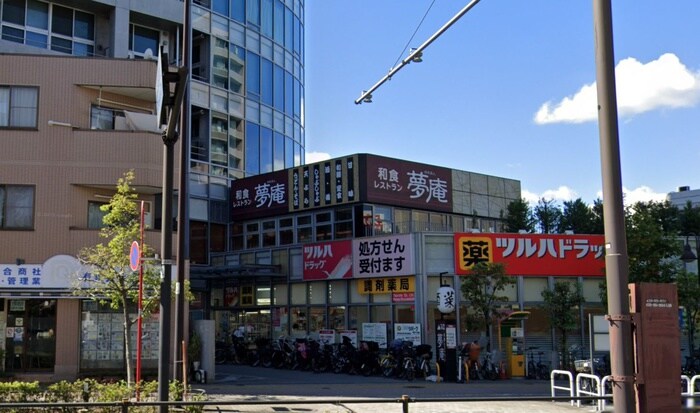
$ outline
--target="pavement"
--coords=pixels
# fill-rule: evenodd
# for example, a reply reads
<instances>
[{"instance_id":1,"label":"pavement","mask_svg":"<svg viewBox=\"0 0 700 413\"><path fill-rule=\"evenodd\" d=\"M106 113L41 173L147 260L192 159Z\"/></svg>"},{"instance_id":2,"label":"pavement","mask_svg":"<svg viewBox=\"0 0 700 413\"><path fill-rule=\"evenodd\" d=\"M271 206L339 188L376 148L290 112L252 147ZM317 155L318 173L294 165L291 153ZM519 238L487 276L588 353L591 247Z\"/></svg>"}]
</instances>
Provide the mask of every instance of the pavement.
<instances>
[{"instance_id":1,"label":"pavement","mask_svg":"<svg viewBox=\"0 0 700 413\"><path fill-rule=\"evenodd\" d=\"M437 382L417 380L410 382L402 380L328 373L316 374L308 372L268 369L256 366L217 366L216 379L206 384L195 384L191 386L204 389L208 400L217 403L206 407L207 411L247 413L251 412L272 413L279 412L302 413L434 413L470 412L475 413L510 413L595 412L595 405L576 407L565 401L544 401L535 399L551 397L550 381L517 379L490 381L472 381L467 383ZM401 400L404 395L410 398L406 411ZM467 401L448 401L435 399L467 399ZM567 392L557 391L556 396L566 396Z\"/></svg>"}]
</instances>

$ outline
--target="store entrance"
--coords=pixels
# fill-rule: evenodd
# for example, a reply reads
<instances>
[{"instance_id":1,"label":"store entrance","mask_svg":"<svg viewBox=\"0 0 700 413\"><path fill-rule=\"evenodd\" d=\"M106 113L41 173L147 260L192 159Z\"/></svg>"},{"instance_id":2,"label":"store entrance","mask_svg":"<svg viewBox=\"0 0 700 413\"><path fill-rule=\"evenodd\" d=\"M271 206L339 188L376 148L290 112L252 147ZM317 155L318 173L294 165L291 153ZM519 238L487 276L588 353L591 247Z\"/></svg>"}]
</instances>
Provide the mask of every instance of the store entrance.
<instances>
[{"instance_id":1,"label":"store entrance","mask_svg":"<svg viewBox=\"0 0 700 413\"><path fill-rule=\"evenodd\" d=\"M5 364L7 372L21 372L43 370L53 370L55 363L55 343L56 315L56 300L48 299L8 299L7 304L7 324L5 334Z\"/></svg>"},{"instance_id":2,"label":"store entrance","mask_svg":"<svg viewBox=\"0 0 700 413\"><path fill-rule=\"evenodd\" d=\"M216 333L217 341L223 341L229 343L233 334L242 339L248 343L253 343L259 338L271 339L271 313L269 309L262 309L256 310L248 309L244 310L233 309L225 311L218 311L215 316L217 329Z\"/></svg>"}]
</instances>

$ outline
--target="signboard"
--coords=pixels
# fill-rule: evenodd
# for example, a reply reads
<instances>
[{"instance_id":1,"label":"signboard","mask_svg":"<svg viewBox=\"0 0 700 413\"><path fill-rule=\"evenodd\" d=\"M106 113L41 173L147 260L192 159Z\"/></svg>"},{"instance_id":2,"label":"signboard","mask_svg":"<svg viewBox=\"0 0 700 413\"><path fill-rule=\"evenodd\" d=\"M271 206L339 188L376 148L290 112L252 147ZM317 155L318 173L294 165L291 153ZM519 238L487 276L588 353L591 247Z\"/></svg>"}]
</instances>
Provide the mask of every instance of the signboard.
<instances>
[{"instance_id":1,"label":"signboard","mask_svg":"<svg viewBox=\"0 0 700 413\"><path fill-rule=\"evenodd\" d=\"M231 202L231 220L238 220L263 217L286 213L288 210L288 199L289 193L287 179L287 174L284 170L271 173L263 174L248 178L235 180L231 182L230 198Z\"/></svg>"},{"instance_id":2,"label":"signboard","mask_svg":"<svg viewBox=\"0 0 700 413\"><path fill-rule=\"evenodd\" d=\"M385 323L362 323L362 337L364 341L373 341L377 343L380 348L387 348L387 327Z\"/></svg>"},{"instance_id":3,"label":"signboard","mask_svg":"<svg viewBox=\"0 0 700 413\"><path fill-rule=\"evenodd\" d=\"M394 323L394 339L400 339L406 341L411 341L414 346L421 344L421 331L420 324L416 323Z\"/></svg>"},{"instance_id":4,"label":"signboard","mask_svg":"<svg viewBox=\"0 0 700 413\"><path fill-rule=\"evenodd\" d=\"M610 324L603 315L594 315L588 314L591 320L591 324L593 341L593 351L610 351L610 341L609 334Z\"/></svg>"},{"instance_id":5,"label":"signboard","mask_svg":"<svg viewBox=\"0 0 700 413\"><path fill-rule=\"evenodd\" d=\"M348 278L352 277L352 240L344 240L342 241L326 242L307 244L303 245L303 280L319 280Z\"/></svg>"},{"instance_id":6,"label":"signboard","mask_svg":"<svg viewBox=\"0 0 700 413\"><path fill-rule=\"evenodd\" d=\"M510 329L511 337L514 338L523 338L524 336L524 329L519 327L513 327Z\"/></svg>"},{"instance_id":7,"label":"signboard","mask_svg":"<svg viewBox=\"0 0 700 413\"><path fill-rule=\"evenodd\" d=\"M446 343L447 349L456 349L457 345L456 328L454 325L447 325L446 330Z\"/></svg>"},{"instance_id":8,"label":"signboard","mask_svg":"<svg viewBox=\"0 0 700 413\"><path fill-rule=\"evenodd\" d=\"M336 342L336 335L335 330L320 330L319 333L319 342L322 344L335 344Z\"/></svg>"},{"instance_id":9,"label":"signboard","mask_svg":"<svg viewBox=\"0 0 700 413\"><path fill-rule=\"evenodd\" d=\"M354 347L357 348L357 330L339 330L338 333L341 338L341 344L342 342L342 337L348 337L351 341Z\"/></svg>"},{"instance_id":10,"label":"signboard","mask_svg":"<svg viewBox=\"0 0 700 413\"><path fill-rule=\"evenodd\" d=\"M366 165L365 169L366 177L366 197L368 202L380 203L431 210L452 212L452 174L450 169L429 165L382 157L374 155L366 155Z\"/></svg>"},{"instance_id":11,"label":"signboard","mask_svg":"<svg viewBox=\"0 0 700 413\"><path fill-rule=\"evenodd\" d=\"M455 273L467 276L473 266L480 262L491 263L504 263L507 274L511 275L594 276L603 276L605 264L604 259L604 235L565 235L543 234L491 234L459 233L454 235L455 259Z\"/></svg>"},{"instance_id":12,"label":"signboard","mask_svg":"<svg viewBox=\"0 0 700 413\"><path fill-rule=\"evenodd\" d=\"M409 302L414 302L415 300L415 293L413 292L409 292L405 293L393 293L392 296L392 302L396 303Z\"/></svg>"},{"instance_id":13,"label":"signboard","mask_svg":"<svg viewBox=\"0 0 700 413\"><path fill-rule=\"evenodd\" d=\"M414 256L413 239L410 234L403 234L401 235L395 235L354 239L352 248L353 254L353 273L354 277L396 276L415 274L413 256Z\"/></svg>"},{"instance_id":14,"label":"signboard","mask_svg":"<svg viewBox=\"0 0 700 413\"><path fill-rule=\"evenodd\" d=\"M358 180L357 155L344 158L340 158L290 169L288 179L291 194L289 201L289 211L296 211L337 204L355 202L358 198Z\"/></svg>"},{"instance_id":15,"label":"signboard","mask_svg":"<svg viewBox=\"0 0 700 413\"><path fill-rule=\"evenodd\" d=\"M399 293L409 293L413 294L415 291L415 277L411 276L412 277L398 277L365 279L357 281L358 292L361 294L376 294Z\"/></svg>"},{"instance_id":16,"label":"signboard","mask_svg":"<svg viewBox=\"0 0 700 413\"><path fill-rule=\"evenodd\" d=\"M130 268L133 272L139 270L141 258L140 250L139 245L137 241L133 241L130 248L129 261L130 259Z\"/></svg>"}]
</instances>

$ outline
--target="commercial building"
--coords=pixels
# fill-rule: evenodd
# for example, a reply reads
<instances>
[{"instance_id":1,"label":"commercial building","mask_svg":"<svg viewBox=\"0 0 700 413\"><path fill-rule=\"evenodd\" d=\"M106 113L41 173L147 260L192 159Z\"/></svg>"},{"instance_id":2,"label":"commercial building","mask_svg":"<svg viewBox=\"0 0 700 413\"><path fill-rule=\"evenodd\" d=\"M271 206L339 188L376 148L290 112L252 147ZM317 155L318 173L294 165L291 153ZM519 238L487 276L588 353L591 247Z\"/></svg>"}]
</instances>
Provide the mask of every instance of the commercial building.
<instances>
[{"instance_id":1,"label":"commercial building","mask_svg":"<svg viewBox=\"0 0 700 413\"><path fill-rule=\"evenodd\" d=\"M3 275L0 325L5 328L6 366L15 373L46 372L56 378L74 376L80 370L119 366L119 343L109 344L104 339L117 333L92 327L112 325L110 317L86 319L86 303L64 297L68 292L65 274L77 267L75 256L81 247L95 244L101 220L100 204L107 202L119 177L129 169L135 169L138 198L147 201L148 243L159 249L163 146L158 135L123 129L140 128L155 111L156 59L161 48L168 52L170 66L182 64L184 2L180 0L139 1L119 0L0 0L0 127L2 131L0 174L0 265ZM304 159L304 53L303 49L304 5L301 0L193 0L191 6L191 76L186 111L190 129L187 151L188 216L185 240L192 265L210 265L211 253L228 251L228 188L234 179L300 165ZM46 327L55 325L56 344L34 350L28 339ZM55 288L24 273L55 271L63 282ZM30 318L49 318L38 327L29 327ZM157 345L151 342L153 350L145 358L155 360ZM36 363L34 353L41 353L45 360ZM62 318L62 306L72 306ZM76 341L61 344L62 337ZM47 317L45 308L54 308Z\"/></svg>"}]
</instances>

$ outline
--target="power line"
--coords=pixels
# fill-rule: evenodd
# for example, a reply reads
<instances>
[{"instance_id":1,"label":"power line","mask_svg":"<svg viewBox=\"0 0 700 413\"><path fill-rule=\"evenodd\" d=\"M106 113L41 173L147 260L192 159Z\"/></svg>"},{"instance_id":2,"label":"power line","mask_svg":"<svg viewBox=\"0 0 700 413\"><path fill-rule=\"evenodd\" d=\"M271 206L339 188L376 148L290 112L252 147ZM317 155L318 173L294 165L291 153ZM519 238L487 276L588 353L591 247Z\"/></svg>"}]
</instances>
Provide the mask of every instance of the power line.
<instances>
[{"instance_id":1,"label":"power line","mask_svg":"<svg viewBox=\"0 0 700 413\"><path fill-rule=\"evenodd\" d=\"M433 0L426 11L410 38L397 58L395 62L391 67L395 67L401 59L404 54L410 45L413 39L422 25L425 19L429 13L436 0Z\"/></svg>"}]
</instances>

